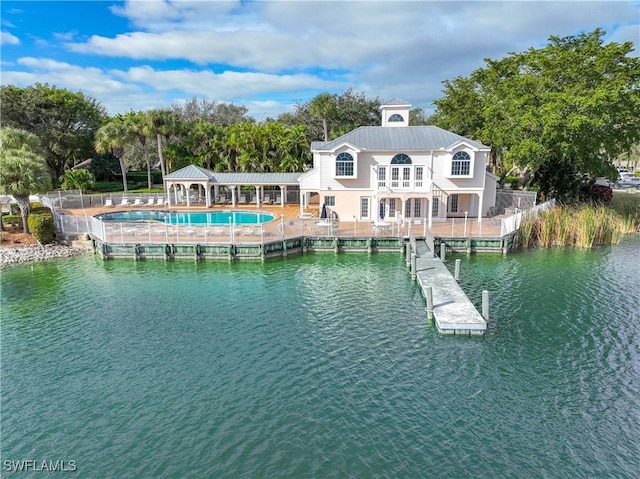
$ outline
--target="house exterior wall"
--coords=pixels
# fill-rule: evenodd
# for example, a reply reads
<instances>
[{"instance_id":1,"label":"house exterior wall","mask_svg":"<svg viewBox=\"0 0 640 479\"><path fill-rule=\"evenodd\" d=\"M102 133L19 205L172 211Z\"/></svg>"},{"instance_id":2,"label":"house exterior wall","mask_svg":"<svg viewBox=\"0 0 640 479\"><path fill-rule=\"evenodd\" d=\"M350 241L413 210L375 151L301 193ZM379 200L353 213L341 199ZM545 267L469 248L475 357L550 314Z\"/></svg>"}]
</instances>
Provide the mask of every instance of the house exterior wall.
<instances>
[{"instance_id":1,"label":"house exterior wall","mask_svg":"<svg viewBox=\"0 0 640 479\"><path fill-rule=\"evenodd\" d=\"M390 132L399 127L409 127L409 104L395 100L382 106L382 125L386 140L385 149L394 144L394 137L403 137L408 144L413 141L411 150L405 149L399 143L396 151L377 151L365 148L371 145L360 129L344 136L345 143L339 145L338 140L331 143L317 142L313 148L313 170L300 178L300 192L319 192L320 206L324 203L344 221L375 219L379 217L380 200L384 202L387 212L398 213L401 218L406 211L412 215L417 211L422 218L427 217L432 206L434 197L438 197L439 206L436 218L467 215L480 217L486 214L495 203L496 178L485 171L489 148L467 139L443 131L425 134L423 130L400 130L398 136ZM336 157L343 152L348 152L354 159L354 177L336 177ZM459 152L467 153L470 159L468 175L452 174L453 156ZM459 138L454 144L442 145L436 149L416 149L417 143L411 139L418 137L423 138L432 145L439 137L451 141L452 136ZM398 164L392 164L392 159L399 154L407 155L411 161L406 165L401 158ZM367 216L362 214L362 197L368 198L369 211ZM389 121L395 115L400 115L403 121ZM352 145L347 143L353 139L362 145ZM457 210L452 212L452 204L457 200ZM373 130L370 134L373 138L377 134ZM457 199L452 201L452 195L457 195ZM332 151L322 150L331 146Z\"/></svg>"},{"instance_id":2,"label":"house exterior wall","mask_svg":"<svg viewBox=\"0 0 640 479\"><path fill-rule=\"evenodd\" d=\"M341 217L349 222L355 216L358 220L377 219L378 200L393 197L398 198L398 210L403 213L401 200L424 198L428 200L421 209L422 217L426 217L431 206L431 197L430 180L448 195L458 194L458 212L451 211L450 202L441 203L438 217L461 217L466 210L470 216L478 216L478 207L483 206L480 215L485 217L495 202L496 179L491 175L487 176L486 169L487 152L474 150L464 145L449 151L419 151L377 152L363 151L359 152L346 145L333 152L314 152L314 164L319 166L301 178L301 190L320 192L320 204L324 203L324 196L335 197L335 206L328 207ZM392 188L390 179L392 166L410 166L412 176L417 165L423 167L423 188L404 191ZM357 174L355 178L335 178L335 158L341 151L347 151L355 158ZM469 176L460 177L451 175L452 156L459 151L466 151L471 159L470 172ZM392 158L399 153L407 154L411 159L411 165L391 165ZM386 184L389 188L378 189L377 167L386 166ZM369 197L369 217L361 217L361 197ZM479 195L483 195L482 206L480 202Z\"/></svg>"}]
</instances>

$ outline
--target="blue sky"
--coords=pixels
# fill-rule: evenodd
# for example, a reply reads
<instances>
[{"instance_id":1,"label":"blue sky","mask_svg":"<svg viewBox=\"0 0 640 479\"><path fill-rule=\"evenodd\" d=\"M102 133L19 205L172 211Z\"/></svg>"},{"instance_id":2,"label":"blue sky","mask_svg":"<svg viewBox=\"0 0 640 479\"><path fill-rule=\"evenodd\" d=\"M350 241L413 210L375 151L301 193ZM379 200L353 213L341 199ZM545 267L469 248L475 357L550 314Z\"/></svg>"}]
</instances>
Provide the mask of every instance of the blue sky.
<instances>
[{"instance_id":1,"label":"blue sky","mask_svg":"<svg viewBox=\"0 0 640 479\"><path fill-rule=\"evenodd\" d=\"M466 75L484 65L484 58L501 59L509 53L544 46L550 35L566 36L601 28L607 32L607 41L631 41L640 46L640 1L468 1L356 1L340 2L307 0L273 1L138 0L128 1L1 1L1 84L25 87L40 82L75 91L81 91L99 101L110 114L167 107L194 97L246 106L257 121L291 110L297 102L305 102L322 92L340 93L349 88L384 101L399 97L431 114L434 100L442 95L442 81Z\"/></svg>"}]
</instances>

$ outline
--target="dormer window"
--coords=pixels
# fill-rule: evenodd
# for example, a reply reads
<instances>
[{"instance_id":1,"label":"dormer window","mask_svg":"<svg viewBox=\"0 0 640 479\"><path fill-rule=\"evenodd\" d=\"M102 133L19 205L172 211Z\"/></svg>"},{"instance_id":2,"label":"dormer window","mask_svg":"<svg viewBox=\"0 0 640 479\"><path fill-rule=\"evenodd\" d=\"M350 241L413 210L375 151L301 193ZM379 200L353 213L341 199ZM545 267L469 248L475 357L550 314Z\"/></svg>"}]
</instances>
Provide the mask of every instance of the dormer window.
<instances>
[{"instance_id":1,"label":"dormer window","mask_svg":"<svg viewBox=\"0 0 640 479\"><path fill-rule=\"evenodd\" d=\"M392 114L389 118L388 122L403 122L404 120L404 118L399 114Z\"/></svg>"},{"instance_id":2,"label":"dormer window","mask_svg":"<svg viewBox=\"0 0 640 479\"><path fill-rule=\"evenodd\" d=\"M451 176L469 176L470 174L471 159L468 153L462 151L456 152L453 156L452 161Z\"/></svg>"},{"instance_id":3,"label":"dormer window","mask_svg":"<svg viewBox=\"0 0 640 479\"><path fill-rule=\"evenodd\" d=\"M342 152L337 155L336 160L336 177L354 177L354 159L352 155L346 152Z\"/></svg>"}]
</instances>

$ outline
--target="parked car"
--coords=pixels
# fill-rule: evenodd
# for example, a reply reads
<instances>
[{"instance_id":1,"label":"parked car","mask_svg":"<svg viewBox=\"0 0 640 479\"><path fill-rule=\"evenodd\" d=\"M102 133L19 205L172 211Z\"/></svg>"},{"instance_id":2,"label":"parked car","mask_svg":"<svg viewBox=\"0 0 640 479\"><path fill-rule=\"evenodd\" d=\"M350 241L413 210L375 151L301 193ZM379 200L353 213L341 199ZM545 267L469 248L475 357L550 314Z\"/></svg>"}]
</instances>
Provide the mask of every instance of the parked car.
<instances>
[{"instance_id":1,"label":"parked car","mask_svg":"<svg viewBox=\"0 0 640 479\"><path fill-rule=\"evenodd\" d=\"M631 188L629 187L640 189L640 177L628 176L624 175L626 176L623 176L619 177L617 184L618 187L623 188Z\"/></svg>"}]
</instances>

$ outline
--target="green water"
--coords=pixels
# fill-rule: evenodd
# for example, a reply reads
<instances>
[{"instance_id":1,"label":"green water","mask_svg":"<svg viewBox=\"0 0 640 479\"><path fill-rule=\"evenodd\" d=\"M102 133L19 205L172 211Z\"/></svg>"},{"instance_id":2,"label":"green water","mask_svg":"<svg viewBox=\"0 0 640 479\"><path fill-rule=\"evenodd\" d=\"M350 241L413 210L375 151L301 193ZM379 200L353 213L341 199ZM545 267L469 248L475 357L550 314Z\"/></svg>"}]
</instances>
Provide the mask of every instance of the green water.
<instances>
[{"instance_id":1,"label":"green water","mask_svg":"<svg viewBox=\"0 0 640 479\"><path fill-rule=\"evenodd\" d=\"M592 251L554 250L508 256L462 256L462 285L479 307L482 288L491 292L491 322L485 338L442 338L425 321L424 300L399 255L311 255L257 264L103 261L91 256L3 270L1 280L2 477L13 477L6 461L75 461L76 477L153 478L307 478L636 478L640 476L640 236L616 246ZM33 471L15 477L42 477Z\"/></svg>"}]
</instances>

